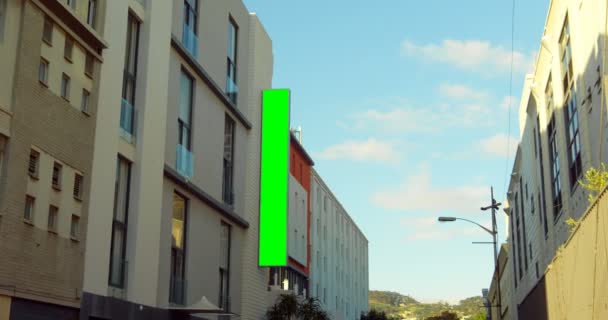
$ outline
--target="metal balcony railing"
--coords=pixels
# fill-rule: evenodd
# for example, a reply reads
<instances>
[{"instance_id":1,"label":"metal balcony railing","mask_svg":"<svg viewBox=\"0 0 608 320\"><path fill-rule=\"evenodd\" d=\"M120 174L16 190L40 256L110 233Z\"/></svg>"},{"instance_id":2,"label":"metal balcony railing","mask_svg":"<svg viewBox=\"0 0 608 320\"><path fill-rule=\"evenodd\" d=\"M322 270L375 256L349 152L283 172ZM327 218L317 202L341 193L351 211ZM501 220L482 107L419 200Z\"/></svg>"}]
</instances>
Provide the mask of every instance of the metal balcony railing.
<instances>
[{"instance_id":1,"label":"metal balcony railing","mask_svg":"<svg viewBox=\"0 0 608 320\"><path fill-rule=\"evenodd\" d=\"M182 42L184 46L190 54L196 58L198 58L198 38L191 26L188 25L184 23L183 26L182 38Z\"/></svg>"},{"instance_id":2,"label":"metal balcony railing","mask_svg":"<svg viewBox=\"0 0 608 320\"><path fill-rule=\"evenodd\" d=\"M136 111L135 107L130 104L128 100L122 99L121 107L120 120L120 132L122 137L130 143L134 143L135 139L135 127Z\"/></svg>"},{"instance_id":3,"label":"metal balcony railing","mask_svg":"<svg viewBox=\"0 0 608 320\"><path fill-rule=\"evenodd\" d=\"M193 163L194 157L191 151L184 146L180 144L176 145L176 169L179 174L189 179L193 178Z\"/></svg>"}]
</instances>

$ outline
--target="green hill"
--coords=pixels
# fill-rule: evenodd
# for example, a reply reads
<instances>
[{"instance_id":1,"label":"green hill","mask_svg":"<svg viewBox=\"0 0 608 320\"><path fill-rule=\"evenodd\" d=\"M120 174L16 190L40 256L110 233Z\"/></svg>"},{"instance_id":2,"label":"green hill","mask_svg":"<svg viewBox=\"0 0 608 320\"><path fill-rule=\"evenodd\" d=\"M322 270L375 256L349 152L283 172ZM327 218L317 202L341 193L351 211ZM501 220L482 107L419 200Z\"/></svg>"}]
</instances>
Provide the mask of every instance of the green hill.
<instances>
[{"instance_id":1,"label":"green hill","mask_svg":"<svg viewBox=\"0 0 608 320\"><path fill-rule=\"evenodd\" d=\"M422 303L409 296L400 294L395 292L381 291L370 291L369 296L369 308L385 312L388 316L397 319L407 319L409 320L418 319L422 320L432 316L440 315L442 311L451 311L457 313L462 319L475 320L485 320L485 310L483 307L482 297L478 296L461 300L459 304L455 305L451 305L446 302L430 303Z\"/></svg>"}]
</instances>

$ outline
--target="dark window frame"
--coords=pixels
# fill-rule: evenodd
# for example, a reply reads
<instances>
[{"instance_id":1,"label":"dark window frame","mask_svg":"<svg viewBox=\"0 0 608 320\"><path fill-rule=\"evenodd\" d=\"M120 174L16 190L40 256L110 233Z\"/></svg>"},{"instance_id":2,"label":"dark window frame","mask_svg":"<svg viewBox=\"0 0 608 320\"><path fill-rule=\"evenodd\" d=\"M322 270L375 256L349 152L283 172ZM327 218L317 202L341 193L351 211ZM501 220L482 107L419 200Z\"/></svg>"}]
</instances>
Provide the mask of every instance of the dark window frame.
<instances>
[{"instance_id":1,"label":"dark window frame","mask_svg":"<svg viewBox=\"0 0 608 320\"><path fill-rule=\"evenodd\" d=\"M50 62L46 59L42 57L41 56L38 72L38 79L40 83L47 87L48 87L48 82L50 66ZM41 79L41 75L44 75L43 79ZM44 72L40 71L44 70Z\"/></svg>"},{"instance_id":2,"label":"dark window frame","mask_svg":"<svg viewBox=\"0 0 608 320\"><path fill-rule=\"evenodd\" d=\"M126 280L125 273L126 253L128 230L128 222L129 212L132 163L127 159L119 155L117 158L117 163L115 184L114 197L114 204L112 224L111 244L110 253L110 266L108 276L108 284L113 287L121 289L124 289L126 285L125 280ZM125 208L124 221L117 220L117 205L118 195L121 178L121 163L125 163L127 170L125 200ZM114 254L115 248L114 249L116 230L119 229L122 231L121 256L121 263L118 270L120 279L117 283L112 281L113 277Z\"/></svg>"},{"instance_id":3,"label":"dark window frame","mask_svg":"<svg viewBox=\"0 0 608 320\"><path fill-rule=\"evenodd\" d=\"M70 101L71 77L65 73L62 73L62 75L60 87L60 94L62 98L69 102Z\"/></svg>"},{"instance_id":4,"label":"dark window frame","mask_svg":"<svg viewBox=\"0 0 608 320\"><path fill-rule=\"evenodd\" d=\"M227 66L227 72L226 76L229 82L231 80L236 85L238 77L237 71L238 55L238 43L239 27L234 18L229 14L228 33L229 37L228 38ZM237 104L238 93L227 93L232 103ZM235 36L232 39L231 35ZM230 41L234 40L234 42Z\"/></svg>"},{"instance_id":5,"label":"dark window frame","mask_svg":"<svg viewBox=\"0 0 608 320\"><path fill-rule=\"evenodd\" d=\"M223 164L222 195L222 198L225 203L231 206L234 205L234 167L235 154L234 150L235 144L236 122L227 113L225 116L224 141ZM230 148L230 159L227 159L226 148ZM230 142L226 141L230 135ZM228 147L227 143L231 144Z\"/></svg>"},{"instance_id":6,"label":"dark window frame","mask_svg":"<svg viewBox=\"0 0 608 320\"><path fill-rule=\"evenodd\" d=\"M220 263L219 274L220 272L220 281L219 304L218 306L225 311L230 311L230 272L231 256L232 234L232 229L231 225L223 221L222 220L221 225L222 228L227 228L228 233L227 246L226 269L222 268ZM224 277L225 279L225 288L224 285Z\"/></svg>"},{"instance_id":7,"label":"dark window frame","mask_svg":"<svg viewBox=\"0 0 608 320\"><path fill-rule=\"evenodd\" d=\"M66 34L66 36L64 46L64 58L70 63L74 62L73 61L74 42L73 38Z\"/></svg>"},{"instance_id":8,"label":"dark window frame","mask_svg":"<svg viewBox=\"0 0 608 320\"><path fill-rule=\"evenodd\" d=\"M578 184L577 183L582 174L581 143L580 134L579 115L576 94L572 85L566 97L566 102L564 108L566 139L567 147L570 188L573 191Z\"/></svg>"},{"instance_id":9,"label":"dark window frame","mask_svg":"<svg viewBox=\"0 0 608 320\"><path fill-rule=\"evenodd\" d=\"M129 12L128 15L127 34L126 41L125 57L123 73L122 98L130 104L133 108L131 109L132 113L130 117L131 122L128 127L134 132L128 132L131 134L135 134L135 129L134 125L135 121L135 102L137 87L137 79L139 48L141 22L133 13ZM132 45L134 45L134 50L132 46Z\"/></svg>"},{"instance_id":10,"label":"dark window frame","mask_svg":"<svg viewBox=\"0 0 608 320\"><path fill-rule=\"evenodd\" d=\"M552 204L554 220L554 225L558 221L557 217L559 217L563 211L562 194L560 171L559 148L557 142L557 133L555 113L550 116L550 121L548 127L548 136L550 152L551 182L552 188Z\"/></svg>"},{"instance_id":11,"label":"dark window frame","mask_svg":"<svg viewBox=\"0 0 608 320\"><path fill-rule=\"evenodd\" d=\"M196 36L198 33L198 16L199 4L198 0L184 0L184 18L183 23L189 27L189 29L193 31Z\"/></svg>"},{"instance_id":12,"label":"dark window frame","mask_svg":"<svg viewBox=\"0 0 608 320\"><path fill-rule=\"evenodd\" d=\"M97 0L88 0L87 17L87 24L90 26L94 29L96 29L97 15Z\"/></svg>"},{"instance_id":13,"label":"dark window frame","mask_svg":"<svg viewBox=\"0 0 608 320\"><path fill-rule=\"evenodd\" d=\"M52 46L53 39L54 23L52 19L47 15L46 14L44 18L43 29L42 40L50 46Z\"/></svg>"},{"instance_id":14,"label":"dark window frame","mask_svg":"<svg viewBox=\"0 0 608 320\"><path fill-rule=\"evenodd\" d=\"M169 302L174 304L183 305L186 301L186 296L187 288L184 286L181 287L180 297L175 297L174 280L181 280L184 284L186 280L186 271L188 243L187 239L188 231L188 226L190 203L189 199L183 194L176 190L174 190L173 195L182 199L184 203L184 211L182 237L182 244L181 248L177 248L172 242L171 247L170 274L170 279L169 288L170 292L169 297ZM175 268L175 259L181 259L181 279L176 279ZM171 214L173 218L173 203L172 201Z\"/></svg>"},{"instance_id":15,"label":"dark window frame","mask_svg":"<svg viewBox=\"0 0 608 320\"><path fill-rule=\"evenodd\" d=\"M181 97L181 84L182 86L181 79L185 78L189 81L190 89L189 87L188 116L189 119L181 119L178 111L178 144L184 146L188 151L192 151L192 140L193 123L192 125L194 99L195 79L186 69L182 68L181 70L180 85L180 99L179 103L182 104ZM184 133L187 133L187 137L184 137Z\"/></svg>"}]
</instances>

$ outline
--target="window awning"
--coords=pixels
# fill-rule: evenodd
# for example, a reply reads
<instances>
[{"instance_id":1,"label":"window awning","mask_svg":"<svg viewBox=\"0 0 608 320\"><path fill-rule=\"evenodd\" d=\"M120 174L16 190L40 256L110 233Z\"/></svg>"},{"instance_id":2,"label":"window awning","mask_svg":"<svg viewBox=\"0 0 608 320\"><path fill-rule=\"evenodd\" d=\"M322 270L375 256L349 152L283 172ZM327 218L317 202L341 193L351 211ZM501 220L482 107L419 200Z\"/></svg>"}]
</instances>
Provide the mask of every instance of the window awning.
<instances>
[{"instance_id":1,"label":"window awning","mask_svg":"<svg viewBox=\"0 0 608 320\"><path fill-rule=\"evenodd\" d=\"M167 309L173 312L176 312L188 314L194 317L200 317L215 316L222 315L220 316L241 317L237 314L223 310L219 307L210 302L204 295L199 301L191 305L187 306L169 306Z\"/></svg>"}]
</instances>

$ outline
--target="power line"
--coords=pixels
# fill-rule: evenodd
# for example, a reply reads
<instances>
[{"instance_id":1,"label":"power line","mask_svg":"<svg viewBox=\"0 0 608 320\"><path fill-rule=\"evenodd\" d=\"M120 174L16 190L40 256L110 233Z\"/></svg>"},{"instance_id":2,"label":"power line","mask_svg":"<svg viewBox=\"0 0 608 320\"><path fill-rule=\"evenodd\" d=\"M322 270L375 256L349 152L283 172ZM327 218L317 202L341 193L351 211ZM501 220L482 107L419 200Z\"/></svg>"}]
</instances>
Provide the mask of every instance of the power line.
<instances>
[{"instance_id":1,"label":"power line","mask_svg":"<svg viewBox=\"0 0 608 320\"><path fill-rule=\"evenodd\" d=\"M511 56L510 71L509 84L508 107L507 115L508 119L507 142L507 157L505 167L505 172L504 185L503 189L506 194L507 190L507 184L509 173L510 156L511 130L511 116L512 94L513 77L514 59L514 32L515 4L515 0L512 0L511 28Z\"/></svg>"}]
</instances>

